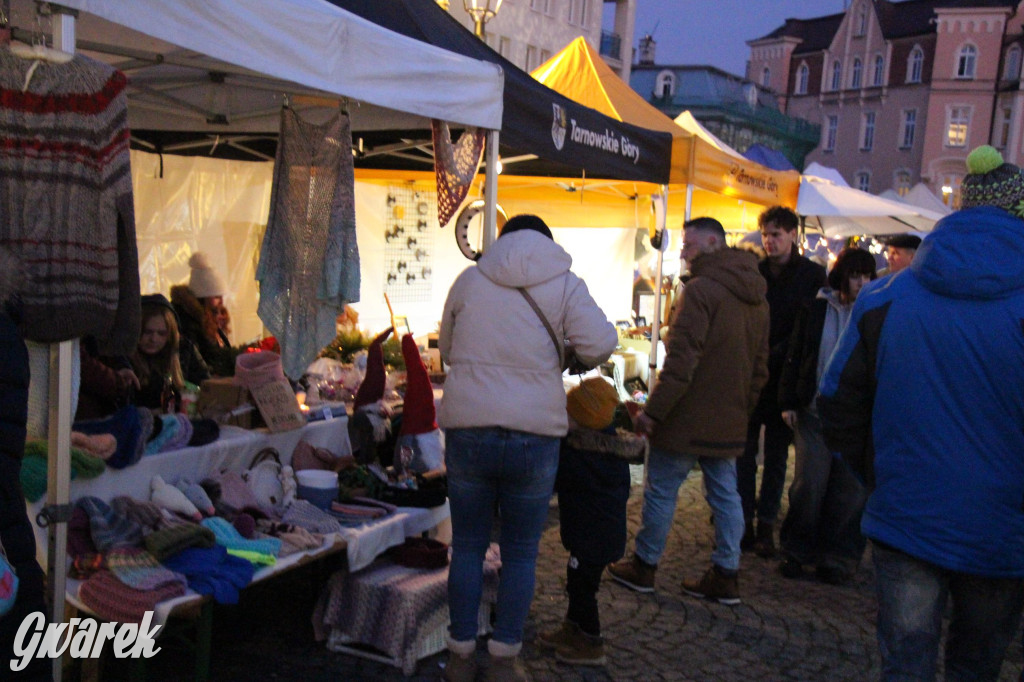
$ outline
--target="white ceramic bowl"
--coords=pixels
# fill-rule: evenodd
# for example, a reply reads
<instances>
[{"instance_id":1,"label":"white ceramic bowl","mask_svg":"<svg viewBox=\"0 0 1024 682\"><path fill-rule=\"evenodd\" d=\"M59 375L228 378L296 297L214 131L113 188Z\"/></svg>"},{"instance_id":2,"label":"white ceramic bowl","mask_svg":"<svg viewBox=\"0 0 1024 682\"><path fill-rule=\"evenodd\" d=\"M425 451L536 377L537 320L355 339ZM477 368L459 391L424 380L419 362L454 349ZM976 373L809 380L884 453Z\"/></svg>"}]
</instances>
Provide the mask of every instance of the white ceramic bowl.
<instances>
[{"instance_id":1,"label":"white ceramic bowl","mask_svg":"<svg viewBox=\"0 0 1024 682\"><path fill-rule=\"evenodd\" d=\"M306 470L300 470L295 472L298 485L309 488L332 489L338 489L338 476L336 472L323 470L308 469Z\"/></svg>"}]
</instances>

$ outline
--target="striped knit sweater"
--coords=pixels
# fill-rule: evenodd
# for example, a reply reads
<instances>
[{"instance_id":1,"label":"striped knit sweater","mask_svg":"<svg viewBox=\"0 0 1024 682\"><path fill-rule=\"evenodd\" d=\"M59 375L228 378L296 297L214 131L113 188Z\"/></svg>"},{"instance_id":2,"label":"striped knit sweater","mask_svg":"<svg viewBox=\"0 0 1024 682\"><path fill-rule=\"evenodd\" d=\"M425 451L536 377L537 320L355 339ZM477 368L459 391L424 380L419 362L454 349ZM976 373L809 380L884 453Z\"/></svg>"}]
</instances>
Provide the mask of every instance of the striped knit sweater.
<instances>
[{"instance_id":1,"label":"striped knit sweater","mask_svg":"<svg viewBox=\"0 0 1024 682\"><path fill-rule=\"evenodd\" d=\"M39 62L24 92L26 78L34 63L0 48L0 250L9 250L21 264L26 276L19 292L22 308L21 332L25 338L40 342L54 342L87 335L95 336L102 354L127 354L137 345L139 332L139 281L130 167L126 99L127 77L111 67L79 54L65 64Z\"/></svg>"}]
</instances>

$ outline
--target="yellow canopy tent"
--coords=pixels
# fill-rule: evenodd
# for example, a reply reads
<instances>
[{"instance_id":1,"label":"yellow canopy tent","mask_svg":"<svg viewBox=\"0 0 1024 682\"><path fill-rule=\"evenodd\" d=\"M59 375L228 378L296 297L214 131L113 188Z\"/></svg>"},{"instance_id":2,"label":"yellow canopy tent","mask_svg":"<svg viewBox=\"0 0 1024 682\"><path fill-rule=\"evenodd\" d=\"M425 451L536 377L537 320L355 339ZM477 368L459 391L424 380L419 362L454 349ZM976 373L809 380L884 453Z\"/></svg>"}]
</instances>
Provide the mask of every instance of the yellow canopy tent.
<instances>
[{"instance_id":1,"label":"yellow canopy tent","mask_svg":"<svg viewBox=\"0 0 1024 682\"><path fill-rule=\"evenodd\" d=\"M716 216L728 229L744 229L744 223L755 219L763 206L779 204L795 208L800 180L799 172L791 171L776 171L748 160L706 130L686 111L674 121L646 101L608 67L593 47L581 36L535 70L533 76L549 87L585 105L622 121L646 128L668 132L673 135L670 195L685 192L688 186L693 189L692 214ZM669 226L679 226L684 208L683 202L669 198Z\"/></svg>"}]
</instances>

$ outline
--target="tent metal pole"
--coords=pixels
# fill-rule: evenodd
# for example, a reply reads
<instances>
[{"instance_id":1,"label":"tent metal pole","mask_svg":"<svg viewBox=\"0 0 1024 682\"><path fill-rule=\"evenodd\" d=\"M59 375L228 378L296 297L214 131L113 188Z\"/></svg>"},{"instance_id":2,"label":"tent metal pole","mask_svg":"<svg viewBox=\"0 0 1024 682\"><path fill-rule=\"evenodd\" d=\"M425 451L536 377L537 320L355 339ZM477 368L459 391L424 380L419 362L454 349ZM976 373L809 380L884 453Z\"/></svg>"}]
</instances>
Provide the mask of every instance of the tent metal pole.
<instances>
[{"instance_id":1,"label":"tent metal pole","mask_svg":"<svg viewBox=\"0 0 1024 682\"><path fill-rule=\"evenodd\" d=\"M66 564L67 522L70 516L70 473L72 364L78 351L78 339L49 344L48 431L47 506L49 513L47 529L47 578L49 623L61 623L65 621ZM75 52L75 16L67 11L59 11L55 5L51 19L53 28L53 44L56 49L71 53ZM59 682L62 678L62 657L55 657L52 662L53 680Z\"/></svg>"},{"instance_id":2,"label":"tent metal pole","mask_svg":"<svg viewBox=\"0 0 1024 682\"><path fill-rule=\"evenodd\" d=\"M655 313L651 328L651 352L649 356L649 372L648 389L652 392L657 381L658 345L660 336L662 301L662 288L664 253L667 246L666 242L669 238L667 223L668 186L663 184L660 193L664 208L662 215L664 219L662 225L656 225L656 230L660 232L660 239L658 243L657 266L657 280L654 289L655 298L654 302ZM659 214L655 211L656 220Z\"/></svg>"},{"instance_id":3,"label":"tent metal pole","mask_svg":"<svg viewBox=\"0 0 1024 682\"><path fill-rule=\"evenodd\" d=\"M484 225L482 250L486 251L497 239L497 179L498 175L497 170L499 135L499 131L490 129L487 133L486 142L486 162L484 197L485 202L484 215Z\"/></svg>"}]
</instances>

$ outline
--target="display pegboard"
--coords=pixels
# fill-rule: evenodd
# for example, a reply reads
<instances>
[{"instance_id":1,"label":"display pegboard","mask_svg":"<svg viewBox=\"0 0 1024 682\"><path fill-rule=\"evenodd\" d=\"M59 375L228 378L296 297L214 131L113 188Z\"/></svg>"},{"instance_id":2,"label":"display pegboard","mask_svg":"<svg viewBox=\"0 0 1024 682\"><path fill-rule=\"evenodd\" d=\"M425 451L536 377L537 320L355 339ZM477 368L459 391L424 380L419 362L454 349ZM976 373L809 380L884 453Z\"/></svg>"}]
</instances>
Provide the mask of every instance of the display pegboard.
<instances>
[{"instance_id":1,"label":"display pegboard","mask_svg":"<svg viewBox=\"0 0 1024 682\"><path fill-rule=\"evenodd\" d=\"M432 294L434 241L438 227L436 192L419 190L411 186L389 186L387 198L387 217L385 233L385 274L384 289L392 303L430 303Z\"/></svg>"}]
</instances>

